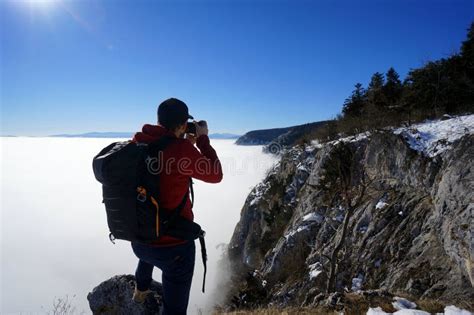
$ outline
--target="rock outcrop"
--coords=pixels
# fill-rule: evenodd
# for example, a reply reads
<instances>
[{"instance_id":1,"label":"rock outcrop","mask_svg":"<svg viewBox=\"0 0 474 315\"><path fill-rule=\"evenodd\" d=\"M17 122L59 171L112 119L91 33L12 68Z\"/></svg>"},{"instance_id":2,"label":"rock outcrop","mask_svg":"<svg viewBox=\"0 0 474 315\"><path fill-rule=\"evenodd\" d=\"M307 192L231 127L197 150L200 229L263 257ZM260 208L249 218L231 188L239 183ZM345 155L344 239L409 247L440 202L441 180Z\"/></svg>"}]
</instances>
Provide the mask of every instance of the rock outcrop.
<instances>
[{"instance_id":1,"label":"rock outcrop","mask_svg":"<svg viewBox=\"0 0 474 315\"><path fill-rule=\"evenodd\" d=\"M150 288L151 292L147 297L143 304L138 304L132 300L133 293L135 286L135 277L132 275L117 275L101 283L90 292L87 297L92 314L137 314L135 315L144 314L150 315L153 314L160 314L161 308L162 287L160 283L153 281Z\"/></svg>"},{"instance_id":2,"label":"rock outcrop","mask_svg":"<svg viewBox=\"0 0 474 315\"><path fill-rule=\"evenodd\" d=\"M432 299L474 311L474 134L474 115L463 120L444 123L449 124L467 123L455 138L433 139L440 131L433 127L433 135L421 129L387 131L343 139L333 142L293 148L283 153L280 161L270 172L264 181L257 185L247 198L228 250L232 268L234 286L227 304L232 307L287 306L316 305L326 290L331 254L341 236L343 223L348 209L341 192L331 195L321 187L323 181L327 182L329 158L337 144L343 142L351 152L356 174L364 174L370 181L359 203L348 221L347 233L337 257L336 291L384 290L418 299Z\"/></svg>"}]
</instances>

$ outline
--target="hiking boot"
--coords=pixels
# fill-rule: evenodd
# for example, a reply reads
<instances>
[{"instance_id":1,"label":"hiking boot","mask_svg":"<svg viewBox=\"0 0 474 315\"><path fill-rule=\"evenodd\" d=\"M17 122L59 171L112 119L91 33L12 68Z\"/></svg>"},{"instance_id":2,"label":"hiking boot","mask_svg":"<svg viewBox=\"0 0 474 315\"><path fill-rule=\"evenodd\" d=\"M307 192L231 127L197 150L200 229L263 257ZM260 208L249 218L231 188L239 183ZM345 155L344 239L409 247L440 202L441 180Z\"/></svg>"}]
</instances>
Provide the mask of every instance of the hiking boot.
<instances>
[{"instance_id":1,"label":"hiking boot","mask_svg":"<svg viewBox=\"0 0 474 315\"><path fill-rule=\"evenodd\" d=\"M142 304L145 300L148 294L152 292L151 290L141 291L136 288L138 287L135 287L132 299L134 302Z\"/></svg>"}]
</instances>

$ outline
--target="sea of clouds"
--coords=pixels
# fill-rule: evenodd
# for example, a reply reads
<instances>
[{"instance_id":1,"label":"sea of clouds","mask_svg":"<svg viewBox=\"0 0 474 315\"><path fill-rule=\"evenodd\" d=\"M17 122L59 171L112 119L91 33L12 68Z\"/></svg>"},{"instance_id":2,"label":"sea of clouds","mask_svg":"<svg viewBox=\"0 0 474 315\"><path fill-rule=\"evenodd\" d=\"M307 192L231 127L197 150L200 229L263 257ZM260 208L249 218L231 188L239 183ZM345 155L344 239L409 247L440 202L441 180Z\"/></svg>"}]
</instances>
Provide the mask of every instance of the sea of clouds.
<instances>
[{"instance_id":1,"label":"sea of clouds","mask_svg":"<svg viewBox=\"0 0 474 315\"><path fill-rule=\"evenodd\" d=\"M105 212L101 199L101 186L94 178L91 166L93 156L108 144L119 139L4 137L1 141L1 265L1 313L47 312L52 309L54 301L67 296L78 312L90 313L86 296L99 283L115 275L134 273L137 261L128 242L119 241L114 245L109 241ZM201 261L198 241L195 273L189 307L190 314L197 314L200 310L207 314L207 309L214 301L213 290L219 280L217 264L221 257L223 245L228 243L240 216L240 211L247 195L255 184L259 182L275 161L275 157L262 153L261 146L236 146L232 140L210 140L223 163L224 179L220 184L209 184L195 180L195 220L207 231L208 263L207 294L201 293L203 267ZM161 282L161 273L155 268L154 279Z\"/></svg>"}]
</instances>

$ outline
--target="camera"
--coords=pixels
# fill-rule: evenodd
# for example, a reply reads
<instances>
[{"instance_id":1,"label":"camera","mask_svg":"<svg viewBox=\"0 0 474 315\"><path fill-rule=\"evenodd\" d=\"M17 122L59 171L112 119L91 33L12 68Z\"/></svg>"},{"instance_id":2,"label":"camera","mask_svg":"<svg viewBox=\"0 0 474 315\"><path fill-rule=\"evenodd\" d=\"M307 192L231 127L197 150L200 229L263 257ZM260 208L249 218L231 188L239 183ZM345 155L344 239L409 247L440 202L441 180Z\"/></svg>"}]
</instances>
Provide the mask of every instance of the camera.
<instances>
[{"instance_id":1,"label":"camera","mask_svg":"<svg viewBox=\"0 0 474 315\"><path fill-rule=\"evenodd\" d=\"M187 124L186 133L196 135L196 127L194 122L188 122ZM196 123L200 126L206 126L207 124L207 122L203 120L200 121Z\"/></svg>"}]
</instances>

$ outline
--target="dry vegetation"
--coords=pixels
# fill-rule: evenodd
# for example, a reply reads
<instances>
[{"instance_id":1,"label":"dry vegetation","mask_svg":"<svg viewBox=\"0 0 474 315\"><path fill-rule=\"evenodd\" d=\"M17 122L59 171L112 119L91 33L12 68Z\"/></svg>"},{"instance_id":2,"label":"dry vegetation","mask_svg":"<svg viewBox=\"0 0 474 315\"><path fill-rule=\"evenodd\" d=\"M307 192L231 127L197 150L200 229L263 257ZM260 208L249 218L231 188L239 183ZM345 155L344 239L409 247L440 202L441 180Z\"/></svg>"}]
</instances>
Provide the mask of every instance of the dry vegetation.
<instances>
[{"instance_id":1,"label":"dry vegetation","mask_svg":"<svg viewBox=\"0 0 474 315\"><path fill-rule=\"evenodd\" d=\"M284 315L306 315L313 314L317 315L321 314L329 314L327 315L335 314L339 314L338 312L325 309L313 308L287 308L283 309L271 308L261 309L245 311L225 312L217 312L213 315L277 315L275 314Z\"/></svg>"},{"instance_id":2,"label":"dry vegetation","mask_svg":"<svg viewBox=\"0 0 474 315\"><path fill-rule=\"evenodd\" d=\"M312 307L296 307L278 308L274 307L264 308L260 308L253 310L241 310L229 312L221 311L216 311L213 315L277 315L316 314L314 315L323 314L365 315L370 307L374 308L379 307L386 312L392 313L396 311L392 304L393 300L393 295L389 294L385 295L379 295L352 293L345 293L343 302L332 307L323 305ZM418 305L418 309L431 313L436 313L443 312L445 306L436 300L428 299L423 299L419 300L405 294L398 295L414 302Z\"/></svg>"}]
</instances>

